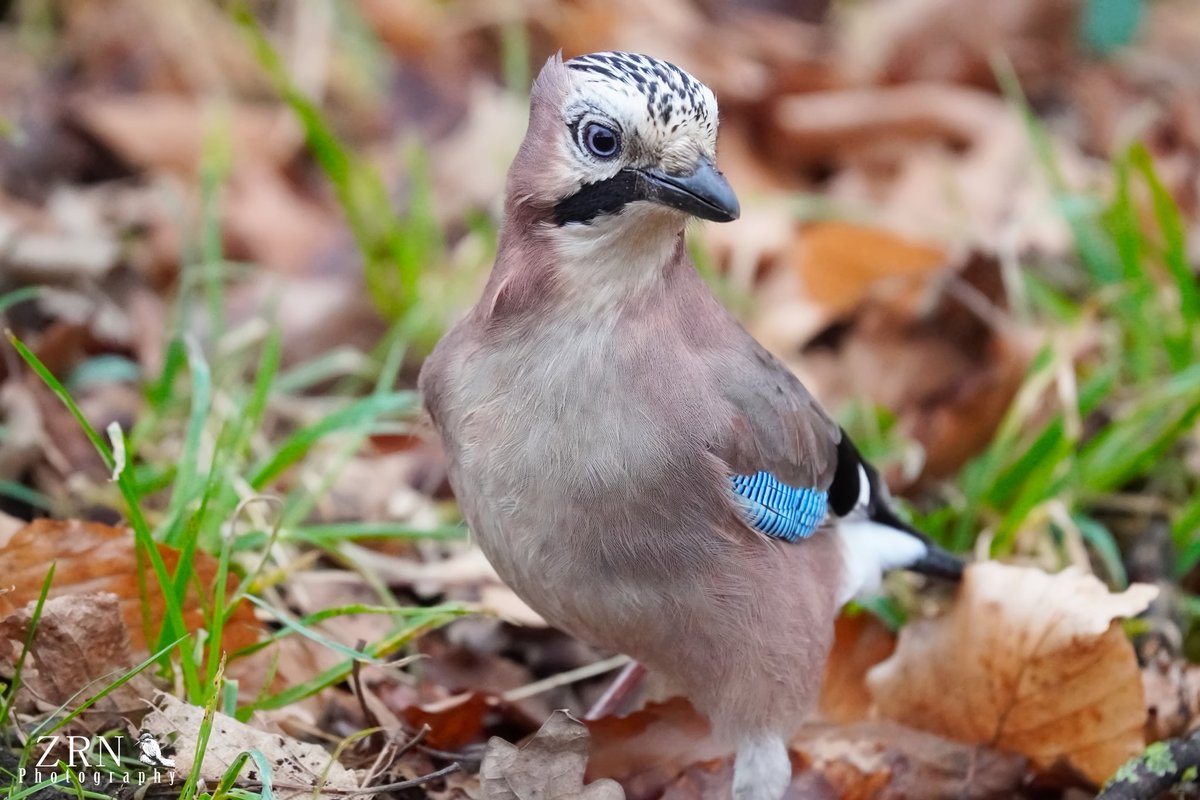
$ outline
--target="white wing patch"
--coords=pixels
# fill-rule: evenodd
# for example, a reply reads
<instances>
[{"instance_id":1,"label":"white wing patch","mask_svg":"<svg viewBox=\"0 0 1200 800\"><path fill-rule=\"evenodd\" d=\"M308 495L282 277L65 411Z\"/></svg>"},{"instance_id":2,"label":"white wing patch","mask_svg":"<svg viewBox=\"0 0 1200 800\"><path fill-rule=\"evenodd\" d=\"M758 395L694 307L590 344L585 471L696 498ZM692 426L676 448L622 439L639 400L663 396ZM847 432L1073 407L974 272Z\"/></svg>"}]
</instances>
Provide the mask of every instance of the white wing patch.
<instances>
[{"instance_id":1,"label":"white wing patch","mask_svg":"<svg viewBox=\"0 0 1200 800\"><path fill-rule=\"evenodd\" d=\"M856 508L867 508L870 498L870 480L861 461L857 466L859 482L859 494L856 503Z\"/></svg>"}]
</instances>

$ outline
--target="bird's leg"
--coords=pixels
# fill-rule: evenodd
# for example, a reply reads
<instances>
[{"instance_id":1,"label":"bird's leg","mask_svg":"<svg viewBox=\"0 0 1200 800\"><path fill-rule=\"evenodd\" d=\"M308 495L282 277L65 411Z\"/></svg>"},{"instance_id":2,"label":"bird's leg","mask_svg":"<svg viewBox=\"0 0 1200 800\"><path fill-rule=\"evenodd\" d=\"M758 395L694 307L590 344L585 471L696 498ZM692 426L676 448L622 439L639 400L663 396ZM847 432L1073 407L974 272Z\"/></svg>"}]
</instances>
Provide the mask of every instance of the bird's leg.
<instances>
[{"instance_id":1,"label":"bird's leg","mask_svg":"<svg viewBox=\"0 0 1200 800\"><path fill-rule=\"evenodd\" d=\"M623 667L621 671L593 706L587 712L585 719L590 721L613 715L620 708L640 682L646 671L643 665L635 661L631 661Z\"/></svg>"},{"instance_id":2,"label":"bird's leg","mask_svg":"<svg viewBox=\"0 0 1200 800\"><path fill-rule=\"evenodd\" d=\"M782 737L766 734L744 738L738 745L735 758L732 791L733 800L781 800L791 781L791 765L787 747Z\"/></svg>"}]
</instances>

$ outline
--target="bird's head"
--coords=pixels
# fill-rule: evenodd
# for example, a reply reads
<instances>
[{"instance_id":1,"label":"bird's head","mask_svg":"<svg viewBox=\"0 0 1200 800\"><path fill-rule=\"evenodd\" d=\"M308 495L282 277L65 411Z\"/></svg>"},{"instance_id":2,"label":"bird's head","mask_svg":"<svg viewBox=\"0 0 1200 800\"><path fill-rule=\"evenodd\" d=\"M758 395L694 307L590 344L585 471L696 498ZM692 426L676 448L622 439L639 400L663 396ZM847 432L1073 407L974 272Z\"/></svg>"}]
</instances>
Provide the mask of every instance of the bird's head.
<instances>
[{"instance_id":1,"label":"bird's head","mask_svg":"<svg viewBox=\"0 0 1200 800\"><path fill-rule=\"evenodd\" d=\"M627 229L661 228L678 234L689 216L724 222L738 218L740 204L715 164L718 112L713 91L673 64L643 55L604 51L564 61L558 55L549 60L533 86L529 128L510 175L509 204L533 211L533 218L573 237L603 237Z\"/></svg>"}]
</instances>

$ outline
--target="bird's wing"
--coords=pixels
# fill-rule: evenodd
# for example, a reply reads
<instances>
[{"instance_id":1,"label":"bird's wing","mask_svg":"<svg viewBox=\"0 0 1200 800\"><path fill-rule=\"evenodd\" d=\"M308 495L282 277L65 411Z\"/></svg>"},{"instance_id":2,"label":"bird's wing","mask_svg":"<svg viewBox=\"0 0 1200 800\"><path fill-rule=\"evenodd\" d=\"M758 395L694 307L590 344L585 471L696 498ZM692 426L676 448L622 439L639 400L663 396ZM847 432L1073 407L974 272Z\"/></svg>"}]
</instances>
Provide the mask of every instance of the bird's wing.
<instances>
[{"instance_id":1,"label":"bird's wing","mask_svg":"<svg viewBox=\"0 0 1200 800\"><path fill-rule=\"evenodd\" d=\"M894 513L886 486L872 466L862 458L849 436L835 423L795 376L747 335L753 358L739 360L743 371L722 382L721 391L732 409L731 419L712 451L728 465L733 493L743 507L746 523L763 534L791 542L809 537L831 517L841 518L836 530L853 555L854 566L845 597L877 584L880 571L900 567L954 580L962 573L962 561L937 547Z\"/></svg>"},{"instance_id":2,"label":"bird's wing","mask_svg":"<svg viewBox=\"0 0 1200 800\"><path fill-rule=\"evenodd\" d=\"M845 512L835 500L838 491L852 491L851 506L858 496L858 476L855 468L851 488L839 479L839 446L844 434L797 378L769 353L746 334L751 357L738 359L738 365L728 368L740 374L721 375L721 391L731 410L731 417L712 451L728 465L735 494L741 498L751 525L763 533L790 541L808 537L824 521L831 506Z\"/></svg>"},{"instance_id":3,"label":"bird's wing","mask_svg":"<svg viewBox=\"0 0 1200 800\"><path fill-rule=\"evenodd\" d=\"M833 481L841 432L838 426L793 374L747 334L746 339L752 347L750 358L740 358L737 365L728 367L729 374L719 375L720 390L733 412L725 434L714 450L736 474L752 475L764 470L789 486L827 490Z\"/></svg>"}]
</instances>

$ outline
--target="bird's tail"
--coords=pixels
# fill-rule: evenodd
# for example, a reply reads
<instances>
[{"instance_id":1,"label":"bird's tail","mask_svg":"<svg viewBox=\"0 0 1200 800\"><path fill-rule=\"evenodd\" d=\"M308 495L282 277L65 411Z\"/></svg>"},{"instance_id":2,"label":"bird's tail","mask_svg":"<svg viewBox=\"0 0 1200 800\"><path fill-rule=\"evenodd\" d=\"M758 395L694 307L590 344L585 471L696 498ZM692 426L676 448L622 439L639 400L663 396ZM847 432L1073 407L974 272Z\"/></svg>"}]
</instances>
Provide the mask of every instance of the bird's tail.
<instances>
[{"instance_id":1,"label":"bird's tail","mask_svg":"<svg viewBox=\"0 0 1200 800\"><path fill-rule=\"evenodd\" d=\"M904 569L933 577L955 581L961 579L965 565L961 559L933 543L928 537L899 518L886 502L880 502L873 510L871 518L874 522L903 531L924 543L926 547L925 553L909 563L903 565Z\"/></svg>"},{"instance_id":2,"label":"bird's tail","mask_svg":"<svg viewBox=\"0 0 1200 800\"><path fill-rule=\"evenodd\" d=\"M960 580L964 567L962 560L938 546L896 514L887 487L873 466L863 458L844 430L838 448L838 460L833 484L830 490L832 508L841 518L838 526L847 554L851 588L869 589L878 585L882 571L900 568L948 580Z\"/></svg>"}]
</instances>

